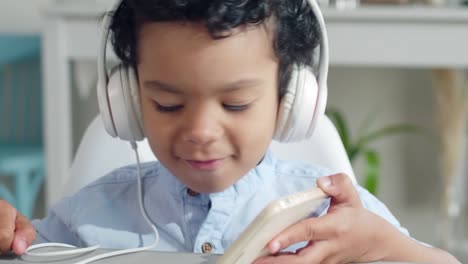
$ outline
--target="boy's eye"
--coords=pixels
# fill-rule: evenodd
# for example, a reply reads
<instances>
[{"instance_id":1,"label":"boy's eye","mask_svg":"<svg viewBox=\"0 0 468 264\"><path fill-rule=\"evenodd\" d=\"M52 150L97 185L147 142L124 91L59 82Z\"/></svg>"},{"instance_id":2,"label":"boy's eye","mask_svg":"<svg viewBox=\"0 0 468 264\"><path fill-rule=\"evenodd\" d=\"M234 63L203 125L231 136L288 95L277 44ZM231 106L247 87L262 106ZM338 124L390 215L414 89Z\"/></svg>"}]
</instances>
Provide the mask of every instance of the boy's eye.
<instances>
[{"instance_id":1,"label":"boy's eye","mask_svg":"<svg viewBox=\"0 0 468 264\"><path fill-rule=\"evenodd\" d=\"M171 112L175 112L183 108L183 105L167 105L167 106L159 104L160 103L154 102L155 108L157 111L165 113Z\"/></svg>"},{"instance_id":2,"label":"boy's eye","mask_svg":"<svg viewBox=\"0 0 468 264\"><path fill-rule=\"evenodd\" d=\"M235 105L223 104L223 107L228 110L231 111L241 111L246 110L249 106L249 104L239 105Z\"/></svg>"}]
</instances>

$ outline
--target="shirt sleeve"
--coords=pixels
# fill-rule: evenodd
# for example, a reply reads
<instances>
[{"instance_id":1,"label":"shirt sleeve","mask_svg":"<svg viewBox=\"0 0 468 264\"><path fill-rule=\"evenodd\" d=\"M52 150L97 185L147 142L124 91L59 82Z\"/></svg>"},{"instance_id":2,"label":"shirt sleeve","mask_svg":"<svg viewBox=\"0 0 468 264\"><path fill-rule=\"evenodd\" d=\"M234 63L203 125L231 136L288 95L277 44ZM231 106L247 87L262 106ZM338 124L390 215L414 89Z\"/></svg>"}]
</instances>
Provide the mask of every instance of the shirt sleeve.
<instances>
[{"instance_id":1,"label":"shirt sleeve","mask_svg":"<svg viewBox=\"0 0 468 264\"><path fill-rule=\"evenodd\" d=\"M58 243L63 243L79 247L80 245L78 237L75 235L70 226L70 220L73 213L71 203L72 199L68 197L63 199L56 205L51 209L47 217L43 219L38 219L31 221L36 230L37 234L36 240L32 243L35 244L51 242Z\"/></svg>"}]
</instances>

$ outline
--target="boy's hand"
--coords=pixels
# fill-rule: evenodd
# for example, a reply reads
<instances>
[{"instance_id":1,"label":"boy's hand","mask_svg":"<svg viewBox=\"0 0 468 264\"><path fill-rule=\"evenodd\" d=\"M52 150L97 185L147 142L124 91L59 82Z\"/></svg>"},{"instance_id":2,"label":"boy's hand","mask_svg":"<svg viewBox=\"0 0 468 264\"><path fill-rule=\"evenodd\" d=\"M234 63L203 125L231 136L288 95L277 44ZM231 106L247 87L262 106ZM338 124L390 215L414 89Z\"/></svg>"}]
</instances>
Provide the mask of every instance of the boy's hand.
<instances>
[{"instance_id":1,"label":"boy's hand","mask_svg":"<svg viewBox=\"0 0 468 264\"><path fill-rule=\"evenodd\" d=\"M268 245L270 253L274 254L298 242L309 241L306 247L300 249L295 253L282 253L257 259L254 264L269 264L284 263L292 264L299 263L338 263L361 262L369 262L385 258L386 249L381 242L391 230L391 225L383 219L363 208L358 194L348 176L343 174L339 174L331 176L319 178L317 182L319 187L331 197L331 203L326 215L318 218L312 218L306 219L286 229L273 239Z\"/></svg>"},{"instance_id":2,"label":"boy's hand","mask_svg":"<svg viewBox=\"0 0 468 264\"><path fill-rule=\"evenodd\" d=\"M24 253L27 248L31 245L34 240L36 236L36 232L34 228L27 218L18 212L15 208L5 201L0 200L0 255L7 252L13 250L16 254L20 255Z\"/></svg>"}]
</instances>

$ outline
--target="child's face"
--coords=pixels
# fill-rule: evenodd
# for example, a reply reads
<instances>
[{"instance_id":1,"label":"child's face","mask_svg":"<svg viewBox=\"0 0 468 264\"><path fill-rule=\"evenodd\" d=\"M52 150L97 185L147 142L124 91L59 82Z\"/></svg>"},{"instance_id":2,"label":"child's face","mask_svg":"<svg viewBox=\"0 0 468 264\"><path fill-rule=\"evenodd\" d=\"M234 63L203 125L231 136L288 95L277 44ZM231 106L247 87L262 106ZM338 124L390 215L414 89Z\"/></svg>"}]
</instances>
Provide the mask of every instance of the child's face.
<instances>
[{"instance_id":1,"label":"child's face","mask_svg":"<svg viewBox=\"0 0 468 264\"><path fill-rule=\"evenodd\" d=\"M272 139L276 122L278 102L278 76L279 64L273 49L272 32L265 26L244 30L239 29L230 37L216 40L212 39L203 25L189 23L185 24L171 23L150 23L143 26L140 33L138 50L139 59L138 70L142 110L145 134L154 153L161 163L182 182L194 191L206 193L222 191L233 184L240 178L257 165L262 158Z\"/></svg>"}]
</instances>

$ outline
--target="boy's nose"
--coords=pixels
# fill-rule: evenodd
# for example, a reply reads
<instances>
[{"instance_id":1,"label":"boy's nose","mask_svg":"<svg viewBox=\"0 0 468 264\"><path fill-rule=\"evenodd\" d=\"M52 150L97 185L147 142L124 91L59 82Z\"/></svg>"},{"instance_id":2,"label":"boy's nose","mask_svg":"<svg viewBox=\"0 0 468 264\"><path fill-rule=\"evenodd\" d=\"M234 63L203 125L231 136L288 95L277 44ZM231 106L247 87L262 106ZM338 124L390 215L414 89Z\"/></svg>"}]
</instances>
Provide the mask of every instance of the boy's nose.
<instances>
[{"instance_id":1,"label":"boy's nose","mask_svg":"<svg viewBox=\"0 0 468 264\"><path fill-rule=\"evenodd\" d=\"M213 113L209 113L205 111L203 112L193 113L188 116L185 120L182 134L183 136L183 140L194 144L203 145L208 144L217 140L222 137L223 131L222 126Z\"/></svg>"}]
</instances>

